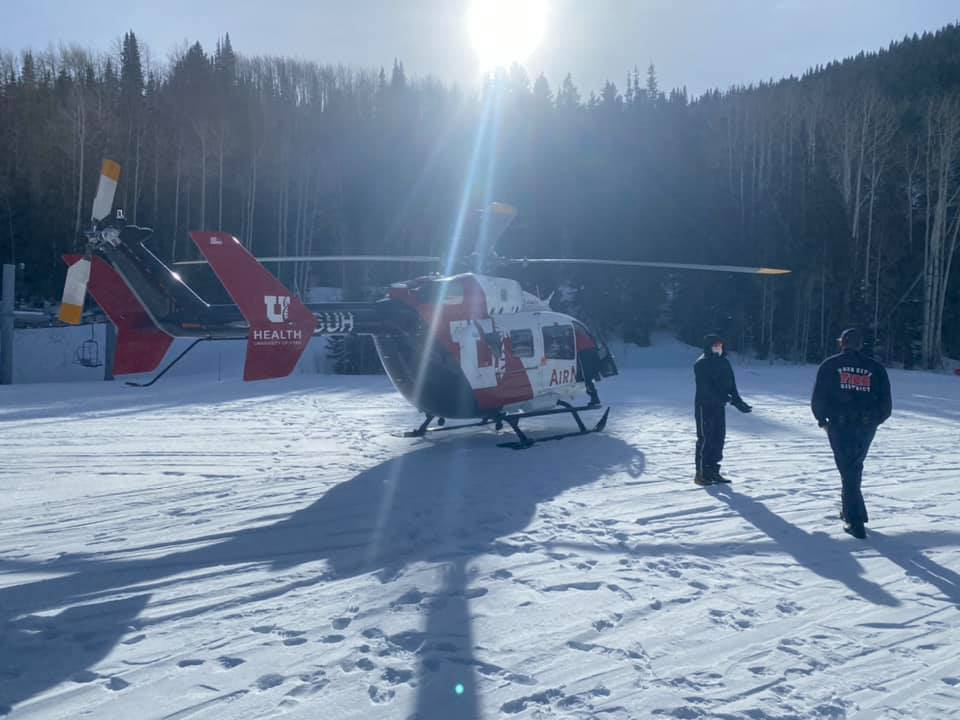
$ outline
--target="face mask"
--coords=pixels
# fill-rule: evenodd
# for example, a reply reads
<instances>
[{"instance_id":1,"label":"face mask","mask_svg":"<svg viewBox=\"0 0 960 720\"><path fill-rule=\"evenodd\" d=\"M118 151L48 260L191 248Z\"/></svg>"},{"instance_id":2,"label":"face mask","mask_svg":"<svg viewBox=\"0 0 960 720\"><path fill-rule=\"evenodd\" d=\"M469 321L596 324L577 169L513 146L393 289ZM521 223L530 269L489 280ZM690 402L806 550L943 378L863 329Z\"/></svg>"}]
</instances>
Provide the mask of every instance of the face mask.
<instances>
[{"instance_id":1,"label":"face mask","mask_svg":"<svg viewBox=\"0 0 960 720\"><path fill-rule=\"evenodd\" d=\"M712 352L717 355L722 355L723 351L723 345L721 344L716 344L712 346Z\"/></svg>"}]
</instances>

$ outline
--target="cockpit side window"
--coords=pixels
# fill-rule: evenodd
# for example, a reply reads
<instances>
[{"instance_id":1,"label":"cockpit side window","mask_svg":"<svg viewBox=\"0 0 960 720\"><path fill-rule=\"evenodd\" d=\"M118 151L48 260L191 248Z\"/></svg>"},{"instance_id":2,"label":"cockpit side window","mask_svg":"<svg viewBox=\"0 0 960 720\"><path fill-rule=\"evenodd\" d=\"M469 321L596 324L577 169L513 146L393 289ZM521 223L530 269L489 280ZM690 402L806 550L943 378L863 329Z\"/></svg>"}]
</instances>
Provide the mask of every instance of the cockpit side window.
<instances>
[{"instance_id":1,"label":"cockpit side window","mask_svg":"<svg viewBox=\"0 0 960 720\"><path fill-rule=\"evenodd\" d=\"M542 327L546 359L571 360L576 359L573 327L569 325L555 325Z\"/></svg>"},{"instance_id":2,"label":"cockpit side window","mask_svg":"<svg viewBox=\"0 0 960 720\"><path fill-rule=\"evenodd\" d=\"M527 329L510 330L511 347L513 356L523 358L534 357L534 340L532 331Z\"/></svg>"}]
</instances>

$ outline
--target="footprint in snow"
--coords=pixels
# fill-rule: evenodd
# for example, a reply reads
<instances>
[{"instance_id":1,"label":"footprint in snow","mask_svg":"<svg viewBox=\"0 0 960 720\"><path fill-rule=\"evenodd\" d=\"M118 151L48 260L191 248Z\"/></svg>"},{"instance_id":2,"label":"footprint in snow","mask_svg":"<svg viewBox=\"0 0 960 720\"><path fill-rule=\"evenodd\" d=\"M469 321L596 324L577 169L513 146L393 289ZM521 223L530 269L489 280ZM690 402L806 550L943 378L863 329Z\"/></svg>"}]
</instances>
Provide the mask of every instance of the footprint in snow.
<instances>
[{"instance_id":1,"label":"footprint in snow","mask_svg":"<svg viewBox=\"0 0 960 720\"><path fill-rule=\"evenodd\" d=\"M601 632L604 630L614 627L619 624L623 617L622 613L614 613L607 619L600 619L592 623L592 625L597 632Z\"/></svg>"},{"instance_id":2,"label":"footprint in snow","mask_svg":"<svg viewBox=\"0 0 960 720\"><path fill-rule=\"evenodd\" d=\"M793 615L799 612L803 609L800 605L793 601L785 600L778 603L776 607L779 612L784 615Z\"/></svg>"},{"instance_id":3,"label":"footprint in snow","mask_svg":"<svg viewBox=\"0 0 960 720\"><path fill-rule=\"evenodd\" d=\"M371 700L375 704L386 704L392 702L396 694L394 690L390 689L381 689L374 685L368 687L368 694Z\"/></svg>"},{"instance_id":4,"label":"footprint in snow","mask_svg":"<svg viewBox=\"0 0 960 720\"><path fill-rule=\"evenodd\" d=\"M535 707L549 705L553 702L565 697L564 693L558 689L552 688L532 695L523 697L504 703L501 707L501 712L512 715L524 712L528 707L533 706Z\"/></svg>"},{"instance_id":5,"label":"footprint in snow","mask_svg":"<svg viewBox=\"0 0 960 720\"><path fill-rule=\"evenodd\" d=\"M260 677L256 682L256 687L260 690L267 690L280 685L286 680L282 675L276 674L267 674Z\"/></svg>"},{"instance_id":6,"label":"footprint in snow","mask_svg":"<svg viewBox=\"0 0 960 720\"><path fill-rule=\"evenodd\" d=\"M408 683L413 679L414 673L408 670L396 668L386 668L381 675L382 679L389 685L393 686Z\"/></svg>"},{"instance_id":7,"label":"footprint in snow","mask_svg":"<svg viewBox=\"0 0 960 720\"><path fill-rule=\"evenodd\" d=\"M375 664L368 658L363 657L358 660L345 660L339 664L344 673L349 673L357 669L369 672L376 668Z\"/></svg>"},{"instance_id":8,"label":"footprint in snow","mask_svg":"<svg viewBox=\"0 0 960 720\"><path fill-rule=\"evenodd\" d=\"M755 611L748 609L734 613L712 608L709 612L711 621L717 624L723 624L738 630L745 630L753 627L753 623L745 617L751 617L755 615Z\"/></svg>"},{"instance_id":9,"label":"footprint in snow","mask_svg":"<svg viewBox=\"0 0 960 720\"><path fill-rule=\"evenodd\" d=\"M246 662L244 659L235 657L225 656L220 656L217 660L222 667L226 669L231 669L240 665Z\"/></svg>"},{"instance_id":10,"label":"footprint in snow","mask_svg":"<svg viewBox=\"0 0 960 720\"><path fill-rule=\"evenodd\" d=\"M404 606L420 604L424 599L427 596L416 588L405 593L395 600L390 603L391 608L395 610ZM337 626L335 620L334 625L334 629L343 629ZM349 625L349 620L347 622Z\"/></svg>"},{"instance_id":11,"label":"footprint in snow","mask_svg":"<svg viewBox=\"0 0 960 720\"><path fill-rule=\"evenodd\" d=\"M309 673L305 673L298 676L300 683L285 694L294 698L316 693L328 685L330 681L325 675L324 671L322 669Z\"/></svg>"},{"instance_id":12,"label":"footprint in snow","mask_svg":"<svg viewBox=\"0 0 960 720\"><path fill-rule=\"evenodd\" d=\"M205 661L201 659L185 659L178 662L177 666L181 668L192 667L203 665Z\"/></svg>"},{"instance_id":13,"label":"footprint in snow","mask_svg":"<svg viewBox=\"0 0 960 720\"><path fill-rule=\"evenodd\" d=\"M112 677L105 685L106 688L112 691L120 691L130 686L130 683L118 677Z\"/></svg>"}]
</instances>

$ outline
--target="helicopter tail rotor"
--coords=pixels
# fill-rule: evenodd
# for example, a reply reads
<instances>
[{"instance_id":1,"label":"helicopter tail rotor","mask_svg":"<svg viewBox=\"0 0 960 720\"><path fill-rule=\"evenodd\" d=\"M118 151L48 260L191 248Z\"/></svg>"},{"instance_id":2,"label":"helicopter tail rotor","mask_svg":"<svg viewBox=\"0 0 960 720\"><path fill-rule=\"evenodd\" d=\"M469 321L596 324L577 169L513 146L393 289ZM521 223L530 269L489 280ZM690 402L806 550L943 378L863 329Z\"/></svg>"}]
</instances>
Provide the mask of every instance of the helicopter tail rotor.
<instances>
[{"instance_id":1,"label":"helicopter tail rotor","mask_svg":"<svg viewBox=\"0 0 960 720\"><path fill-rule=\"evenodd\" d=\"M82 257L71 264L66 277L59 316L62 322L73 325L80 324L87 292L87 288L91 275L91 261L89 257ZM100 222L110 215L121 171L120 165L106 158L102 164L100 177L91 212L91 220L95 229Z\"/></svg>"}]
</instances>

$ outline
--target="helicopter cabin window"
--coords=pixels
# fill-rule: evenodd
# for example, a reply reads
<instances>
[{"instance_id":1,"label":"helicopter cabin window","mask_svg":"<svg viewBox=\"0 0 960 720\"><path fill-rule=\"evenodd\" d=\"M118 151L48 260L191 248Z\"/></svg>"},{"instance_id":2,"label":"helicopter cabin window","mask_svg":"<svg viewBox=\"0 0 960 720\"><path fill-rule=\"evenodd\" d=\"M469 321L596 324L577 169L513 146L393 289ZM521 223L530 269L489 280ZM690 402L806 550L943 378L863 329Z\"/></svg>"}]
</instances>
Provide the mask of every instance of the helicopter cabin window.
<instances>
[{"instance_id":1,"label":"helicopter cabin window","mask_svg":"<svg viewBox=\"0 0 960 720\"><path fill-rule=\"evenodd\" d=\"M548 359L571 360L575 359L575 344L573 328L569 325L555 325L542 327L544 341L545 357Z\"/></svg>"},{"instance_id":2,"label":"helicopter cabin window","mask_svg":"<svg viewBox=\"0 0 960 720\"><path fill-rule=\"evenodd\" d=\"M513 357L534 357L534 344L532 331L528 329L510 330L510 337Z\"/></svg>"}]
</instances>

